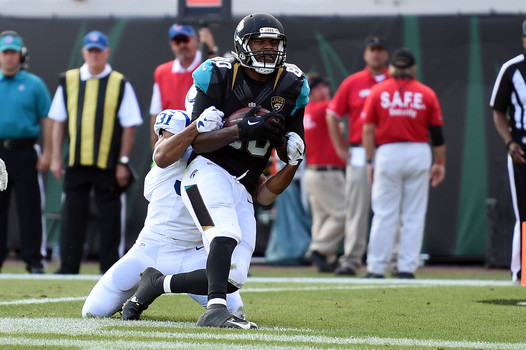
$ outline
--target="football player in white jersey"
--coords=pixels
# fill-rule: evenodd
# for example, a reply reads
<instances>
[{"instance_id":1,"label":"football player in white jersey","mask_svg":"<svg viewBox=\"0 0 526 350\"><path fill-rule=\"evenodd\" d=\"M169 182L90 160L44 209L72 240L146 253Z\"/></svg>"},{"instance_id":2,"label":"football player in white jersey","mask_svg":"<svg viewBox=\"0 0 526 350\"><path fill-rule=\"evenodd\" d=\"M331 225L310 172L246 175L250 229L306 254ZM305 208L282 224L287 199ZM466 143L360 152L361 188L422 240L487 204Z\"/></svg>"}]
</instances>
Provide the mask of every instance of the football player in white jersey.
<instances>
[{"instance_id":1,"label":"football player in white jersey","mask_svg":"<svg viewBox=\"0 0 526 350\"><path fill-rule=\"evenodd\" d=\"M131 297L136 290L141 278L141 272L147 267L154 267L166 275L205 269L207 256L203 245L201 233L196 227L180 196L180 181L184 173L191 150L190 144L199 133L219 129L222 125L221 115L216 112L204 113L197 121L191 122L191 112L176 110L164 110L157 117L154 130L159 139L153 154L155 165L146 176L144 186L144 195L149 202L147 215L144 226L132 248L102 276L88 296L82 310L82 317L109 317L119 311L126 300ZM237 317L244 318L244 306L238 291L229 295L227 300L230 312ZM170 154L166 157L164 152L156 157L157 149L163 143L167 143ZM206 308L207 296L188 294ZM187 100L191 103L191 94Z\"/></svg>"}]
</instances>

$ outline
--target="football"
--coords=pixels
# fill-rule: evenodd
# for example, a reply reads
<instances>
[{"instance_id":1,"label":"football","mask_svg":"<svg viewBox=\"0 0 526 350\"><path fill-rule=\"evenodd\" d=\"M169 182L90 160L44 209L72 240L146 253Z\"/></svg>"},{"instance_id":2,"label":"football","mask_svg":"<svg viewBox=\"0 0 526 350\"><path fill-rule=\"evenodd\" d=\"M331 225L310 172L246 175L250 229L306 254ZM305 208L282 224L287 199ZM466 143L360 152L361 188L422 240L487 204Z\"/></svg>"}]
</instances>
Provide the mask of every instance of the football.
<instances>
[{"instance_id":1,"label":"football","mask_svg":"<svg viewBox=\"0 0 526 350\"><path fill-rule=\"evenodd\" d=\"M224 127L227 127L238 124L253 107L244 107L240 109L231 114L225 121ZM261 116L265 114L271 112L263 108L261 108L256 112L256 116Z\"/></svg>"}]
</instances>

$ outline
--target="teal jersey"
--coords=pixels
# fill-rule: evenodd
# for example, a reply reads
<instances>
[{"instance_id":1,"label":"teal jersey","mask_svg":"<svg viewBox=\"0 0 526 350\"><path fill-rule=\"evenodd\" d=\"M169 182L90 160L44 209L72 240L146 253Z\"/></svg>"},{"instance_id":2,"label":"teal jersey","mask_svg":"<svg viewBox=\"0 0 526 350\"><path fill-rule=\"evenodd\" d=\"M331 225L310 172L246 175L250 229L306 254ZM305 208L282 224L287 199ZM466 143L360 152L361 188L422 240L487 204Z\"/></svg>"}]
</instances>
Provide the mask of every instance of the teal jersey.
<instances>
[{"instance_id":1,"label":"teal jersey","mask_svg":"<svg viewBox=\"0 0 526 350\"><path fill-rule=\"evenodd\" d=\"M42 79L35 75L24 70L20 70L14 77L5 77L0 71L0 139L9 139L39 137L40 131L40 122L42 118L47 117L51 103L51 98L48 90Z\"/></svg>"}]
</instances>

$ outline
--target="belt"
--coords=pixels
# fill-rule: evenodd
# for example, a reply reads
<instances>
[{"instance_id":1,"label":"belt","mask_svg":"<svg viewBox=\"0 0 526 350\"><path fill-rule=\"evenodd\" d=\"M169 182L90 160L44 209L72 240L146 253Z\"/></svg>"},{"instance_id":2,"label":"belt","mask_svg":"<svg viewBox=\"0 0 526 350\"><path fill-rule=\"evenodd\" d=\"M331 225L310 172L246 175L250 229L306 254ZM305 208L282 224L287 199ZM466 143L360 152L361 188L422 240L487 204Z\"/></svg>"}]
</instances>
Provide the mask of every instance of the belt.
<instances>
[{"instance_id":1,"label":"belt","mask_svg":"<svg viewBox=\"0 0 526 350\"><path fill-rule=\"evenodd\" d=\"M341 166L328 165L326 166L308 165L307 164L307 169L319 171L344 171L345 168Z\"/></svg>"},{"instance_id":2,"label":"belt","mask_svg":"<svg viewBox=\"0 0 526 350\"><path fill-rule=\"evenodd\" d=\"M0 147L2 147L9 150L12 149L30 146L32 146L37 142L37 138L22 138L18 139L0 139Z\"/></svg>"},{"instance_id":3,"label":"belt","mask_svg":"<svg viewBox=\"0 0 526 350\"><path fill-rule=\"evenodd\" d=\"M353 144L349 144L350 147L362 147L362 144L357 144L351 143Z\"/></svg>"}]
</instances>

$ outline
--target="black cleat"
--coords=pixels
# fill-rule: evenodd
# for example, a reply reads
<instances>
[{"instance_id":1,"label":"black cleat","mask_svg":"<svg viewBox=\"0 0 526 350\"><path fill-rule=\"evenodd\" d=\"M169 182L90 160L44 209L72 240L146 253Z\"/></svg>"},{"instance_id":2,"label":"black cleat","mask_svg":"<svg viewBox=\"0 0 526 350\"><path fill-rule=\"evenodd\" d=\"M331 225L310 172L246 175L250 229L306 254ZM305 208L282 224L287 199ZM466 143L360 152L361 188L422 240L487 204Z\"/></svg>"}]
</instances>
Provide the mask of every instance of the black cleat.
<instances>
[{"instance_id":1,"label":"black cleat","mask_svg":"<svg viewBox=\"0 0 526 350\"><path fill-rule=\"evenodd\" d=\"M234 328L237 329L258 329L258 327L255 323L247 321L233 315L227 310L226 306L218 304L214 304L207 307L205 313L199 318L197 322L197 326L202 327Z\"/></svg>"},{"instance_id":2,"label":"black cleat","mask_svg":"<svg viewBox=\"0 0 526 350\"><path fill-rule=\"evenodd\" d=\"M142 313L155 299L164 293L163 283L165 276L158 270L152 267L147 267L141 274L141 280L138 287L133 296L124 303L122 309L122 320L139 320Z\"/></svg>"},{"instance_id":3,"label":"black cleat","mask_svg":"<svg viewBox=\"0 0 526 350\"><path fill-rule=\"evenodd\" d=\"M141 315L143 311L147 309L149 307L144 305L137 300L135 296L133 296L125 302L122 307L122 312L121 312L123 321L124 320L139 320Z\"/></svg>"}]
</instances>

